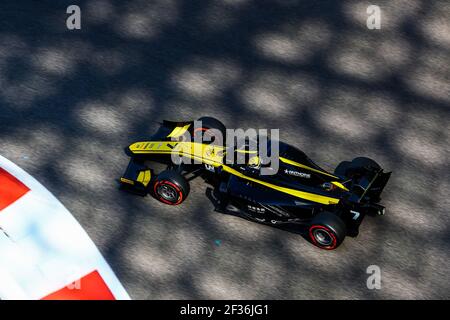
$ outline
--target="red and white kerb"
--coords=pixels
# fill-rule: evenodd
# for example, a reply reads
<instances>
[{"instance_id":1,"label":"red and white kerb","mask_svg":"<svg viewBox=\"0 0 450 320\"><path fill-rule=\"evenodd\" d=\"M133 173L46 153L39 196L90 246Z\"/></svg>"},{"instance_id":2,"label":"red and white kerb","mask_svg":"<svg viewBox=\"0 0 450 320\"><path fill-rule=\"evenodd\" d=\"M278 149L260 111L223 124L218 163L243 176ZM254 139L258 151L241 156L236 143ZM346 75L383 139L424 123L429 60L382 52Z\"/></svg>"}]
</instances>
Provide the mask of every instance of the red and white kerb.
<instances>
[{"instance_id":1,"label":"red and white kerb","mask_svg":"<svg viewBox=\"0 0 450 320\"><path fill-rule=\"evenodd\" d=\"M17 179L9 173L2 168L0 168L0 212L7 207L19 199L28 192L31 190Z\"/></svg>"},{"instance_id":2,"label":"red and white kerb","mask_svg":"<svg viewBox=\"0 0 450 320\"><path fill-rule=\"evenodd\" d=\"M131 299L90 238L69 211L47 190L28 174L8 160L0 156L0 299L85 300L100 300Z\"/></svg>"}]
</instances>

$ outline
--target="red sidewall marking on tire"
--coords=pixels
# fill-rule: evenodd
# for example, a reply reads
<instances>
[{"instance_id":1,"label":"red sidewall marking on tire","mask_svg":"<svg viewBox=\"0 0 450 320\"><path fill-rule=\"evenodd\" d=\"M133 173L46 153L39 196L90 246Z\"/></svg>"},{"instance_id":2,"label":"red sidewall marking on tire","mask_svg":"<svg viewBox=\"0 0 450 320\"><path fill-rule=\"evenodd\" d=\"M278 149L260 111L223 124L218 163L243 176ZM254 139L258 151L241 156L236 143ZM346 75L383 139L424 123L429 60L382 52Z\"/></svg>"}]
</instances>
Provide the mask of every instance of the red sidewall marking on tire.
<instances>
[{"instance_id":1,"label":"red sidewall marking on tire","mask_svg":"<svg viewBox=\"0 0 450 320\"><path fill-rule=\"evenodd\" d=\"M324 226L318 225L314 225L310 227L309 232L310 238L316 246L317 246L323 249L330 250L335 249L337 241L333 231L330 229ZM324 246L319 243L318 243L313 234L313 231L316 229L321 229L327 231L330 236L331 236L333 240L332 245L328 246Z\"/></svg>"},{"instance_id":2,"label":"red sidewall marking on tire","mask_svg":"<svg viewBox=\"0 0 450 320\"><path fill-rule=\"evenodd\" d=\"M197 133L198 132L202 132L204 134L210 129L201 127L199 128L194 129L194 137ZM202 139L203 141L203 136L201 137Z\"/></svg>"},{"instance_id":3,"label":"red sidewall marking on tire","mask_svg":"<svg viewBox=\"0 0 450 320\"><path fill-rule=\"evenodd\" d=\"M178 205L183 199L183 194L180 188L175 184L171 182L166 180L161 180L163 181L158 181L155 183L154 190L155 195L157 195L159 200L167 204L172 205ZM175 188L176 192L177 192L179 197L178 201L174 203L167 200L161 197L157 192L157 187L161 184L167 184Z\"/></svg>"},{"instance_id":4,"label":"red sidewall marking on tire","mask_svg":"<svg viewBox=\"0 0 450 320\"><path fill-rule=\"evenodd\" d=\"M30 189L20 181L12 175L5 170L0 167L0 211L4 209L12 204L26 194Z\"/></svg>"},{"instance_id":5,"label":"red sidewall marking on tire","mask_svg":"<svg viewBox=\"0 0 450 320\"><path fill-rule=\"evenodd\" d=\"M201 131L203 132L208 130L210 129L206 128L200 127L202 128L198 128L194 129L194 132Z\"/></svg>"}]
</instances>

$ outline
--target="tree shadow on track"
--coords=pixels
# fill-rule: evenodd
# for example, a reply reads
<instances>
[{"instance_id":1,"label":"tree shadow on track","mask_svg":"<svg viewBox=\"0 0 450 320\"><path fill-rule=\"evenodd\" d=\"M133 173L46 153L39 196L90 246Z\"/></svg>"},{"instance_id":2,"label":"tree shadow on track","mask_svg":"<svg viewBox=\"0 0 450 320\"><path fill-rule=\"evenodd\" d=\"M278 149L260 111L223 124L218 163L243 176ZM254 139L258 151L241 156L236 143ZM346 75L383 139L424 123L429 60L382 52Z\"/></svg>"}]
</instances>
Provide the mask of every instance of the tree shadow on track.
<instances>
[{"instance_id":1,"label":"tree shadow on track","mask_svg":"<svg viewBox=\"0 0 450 320\"><path fill-rule=\"evenodd\" d=\"M14 0L0 3L0 145L2 154L26 169L51 190L71 211L97 244L134 298L234 298L253 299L450 298L446 272L448 261L448 172L450 41L447 35L449 6L445 1L378 1L382 11L382 30L367 30L366 23L368 2L362 1L195 1L115 1L111 0L59 1L44 0L25 5ZM309 155L330 170L341 161L362 155L372 157L394 173L383 195L388 214L381 219L365 219L359 238L346 240L336 252L319 251L297 235L215 213L201 183L194 184L189 198L181 207L168 208L154 201L119 192L114 182L122 173L128 161L122 150L128 143L151 134L155 121L199 118L205 114L221 118L228 127L280 128L282 139L303 149ZM67 31L65 10L69 4L78 4L82 10L82 30ZM366 268L373 264L380 265L383 277L381 290L368 291Z\"/></svg>"}]
</instances>

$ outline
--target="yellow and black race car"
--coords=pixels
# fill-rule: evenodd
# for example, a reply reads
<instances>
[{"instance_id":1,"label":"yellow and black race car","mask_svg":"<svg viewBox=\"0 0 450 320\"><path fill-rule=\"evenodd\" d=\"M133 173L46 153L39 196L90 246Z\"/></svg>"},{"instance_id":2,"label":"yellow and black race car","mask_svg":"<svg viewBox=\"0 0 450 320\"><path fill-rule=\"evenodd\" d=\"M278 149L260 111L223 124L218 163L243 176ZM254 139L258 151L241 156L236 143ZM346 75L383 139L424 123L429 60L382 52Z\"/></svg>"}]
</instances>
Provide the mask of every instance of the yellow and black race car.
<instances>
[{"instance_id":1,"label":"yellow and black race car","mask_svg":"<svg viewBox=\"0 0 450 320\"><path fill-rule=\"evenodd\" d=\"M354 237L358 234L359 226L366 215L384 215L385 208L379 204L381 193L390 177L391 172L386 172L373 160L363 157L341 162L333 173L327 172L314 163L305 153L294 147L280 141L268 140L266 151L276 150L277 166L270 162L264 161L259 149L248 139L244 139L238 144L227 141L227 129L217 118L203 117L196 121L182 122L163 121L156 133L150 139L133 143L124 150L131 159L125 173L120 179L121 188L140 195L150 194L160 201L170 205L178 205L186 199L189 193L189 181L200 176L213 186L211 197L218 211L239 215L257 222L276 226L287 225L291 226L302 225L308 228L307 236L313 244L323 249L336 249L347 235ZM155 166L156 162L165 166L161 172L154 172ZM272 167L277 169L271 174L261 174L263 168L269 173ZM236 163L228 160L245 159Z\"/></svg>"}]
</instances>

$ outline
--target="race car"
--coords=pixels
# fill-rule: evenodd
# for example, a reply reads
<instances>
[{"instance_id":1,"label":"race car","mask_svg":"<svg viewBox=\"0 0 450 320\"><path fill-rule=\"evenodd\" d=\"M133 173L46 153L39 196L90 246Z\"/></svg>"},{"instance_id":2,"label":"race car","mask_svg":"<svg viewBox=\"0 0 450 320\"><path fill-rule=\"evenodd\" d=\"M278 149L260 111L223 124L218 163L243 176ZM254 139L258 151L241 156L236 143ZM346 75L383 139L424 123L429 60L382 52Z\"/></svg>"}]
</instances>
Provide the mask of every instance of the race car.
<instances>
[{"instance_id":1,"label":"race car","mask_svg":"<svg viewBox=\"0 0 450 320\"><path fill-rule=\"evenodd\" d=\"M125 153L131 158L125 173L119 180L121 189L143 196L149 194L158 200L169 205L180 205L188 196L190 188L189 181L200 176L211 185L213 200L217 211L237 215L259 223L277 226L304 226L305 236L313 244L322 249L330 250L335 249L341 244L346 236L356 237L359 232L359 226L366 215L376 216L384 214L385 209L380 203L380 196L390 177L391 172L385 172L373 159L359 156L351 161L342 161L331 174L320 167L298 148L277 140L267 139L267 151L276 150L277 169L270 174L262 174L263 170L270 172L274 164L263 161L259 144L252 143L252 139L259 140L259 136L242 139L238 144L227 141L227 129L223 123L213 117L203 117L195 121L177 122L164 120L155 134L148 139L132 143L125 149ZM245 160L238 163L227 161L243 155ZM163 168L158 173L154 170L158 166Z\"/></svg>"}]
</instances>

